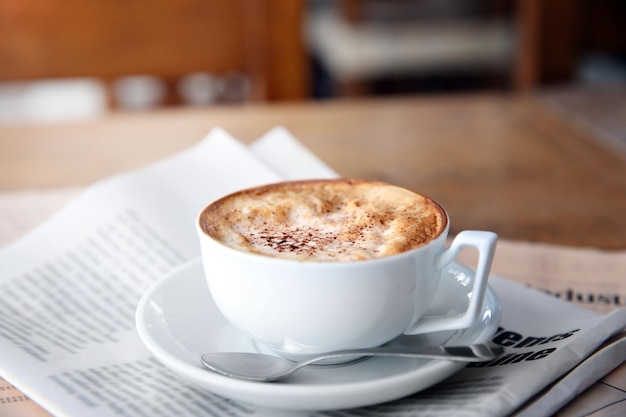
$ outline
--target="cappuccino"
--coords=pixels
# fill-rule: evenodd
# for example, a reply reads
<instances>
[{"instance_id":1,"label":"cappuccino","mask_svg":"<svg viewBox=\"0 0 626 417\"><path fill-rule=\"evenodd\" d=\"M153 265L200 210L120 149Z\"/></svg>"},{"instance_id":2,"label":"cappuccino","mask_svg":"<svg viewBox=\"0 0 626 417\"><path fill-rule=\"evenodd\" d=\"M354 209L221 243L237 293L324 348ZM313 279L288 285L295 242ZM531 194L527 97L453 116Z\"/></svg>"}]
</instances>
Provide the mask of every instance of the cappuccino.
<instances>
[{"instance_id":1,"label":"cappuccino","mask_svg":"<svg viewBox=\"0 0 626 417\"><path fill-rule=\"evenodd\" d=\"M237 250L268 256L305 261L319 261L323 262L365 260L393 255L423 246L443 233L447 225L447 217L441 206L427 197L403 188L380 182L341 179L285 182L241 191L222 198L206 207L199 216L200 229L214 239Z\"/></svg>"}]
</instances>

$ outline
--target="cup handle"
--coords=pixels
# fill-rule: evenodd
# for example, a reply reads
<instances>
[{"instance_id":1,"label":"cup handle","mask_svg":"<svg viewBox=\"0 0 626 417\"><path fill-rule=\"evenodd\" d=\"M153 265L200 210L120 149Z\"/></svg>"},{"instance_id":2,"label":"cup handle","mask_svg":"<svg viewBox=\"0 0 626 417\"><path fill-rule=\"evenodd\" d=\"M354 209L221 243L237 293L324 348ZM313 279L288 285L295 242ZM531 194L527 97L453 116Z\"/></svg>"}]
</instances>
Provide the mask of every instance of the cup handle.
<instances>
[{"instance_id":1,"label":"cup handle","mask_svg":"<svg viewBox=\"0 0 626 417\"><path fill-rule=\"evenodd\" d=\"M451 263L462 249L467 246L474 247L478 250L479 256L469 304L466 312L458 315L448 316L423 317L407 330L404 334L419 334L437 331L463 329L469 327L479 319L495 249L497 236L493 231L461 231L455 238L449 248L445 249L439 256L437 260L437 268L441 270Z\"/></svg>"}]
</instances>

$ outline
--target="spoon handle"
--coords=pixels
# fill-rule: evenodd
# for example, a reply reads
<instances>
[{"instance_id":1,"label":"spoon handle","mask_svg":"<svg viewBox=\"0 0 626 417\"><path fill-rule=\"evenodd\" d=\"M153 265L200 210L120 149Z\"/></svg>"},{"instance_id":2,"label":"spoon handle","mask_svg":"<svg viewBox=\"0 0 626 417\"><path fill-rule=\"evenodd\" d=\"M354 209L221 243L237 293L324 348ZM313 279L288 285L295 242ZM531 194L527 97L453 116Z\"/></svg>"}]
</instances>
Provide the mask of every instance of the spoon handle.
<instances>
[{"instance_id":1,"label":"spoon handle","mask_svg":"<svg viewBox=\"0 0 626 417\"><path fill-rule=\"evenodd\" d=\"M324 360L352 356L356 357L373 356L404 357L416 357L466 361L470 362L475 361L483 361L492 359L502 354L503 350L502 346L487 344L475 344L477 345L457 346L428 346L406 347L380 347L369 349L344 350L326 353L309 358L298 363L298 368L317 362Z\"/></svg>"}]
</instances>

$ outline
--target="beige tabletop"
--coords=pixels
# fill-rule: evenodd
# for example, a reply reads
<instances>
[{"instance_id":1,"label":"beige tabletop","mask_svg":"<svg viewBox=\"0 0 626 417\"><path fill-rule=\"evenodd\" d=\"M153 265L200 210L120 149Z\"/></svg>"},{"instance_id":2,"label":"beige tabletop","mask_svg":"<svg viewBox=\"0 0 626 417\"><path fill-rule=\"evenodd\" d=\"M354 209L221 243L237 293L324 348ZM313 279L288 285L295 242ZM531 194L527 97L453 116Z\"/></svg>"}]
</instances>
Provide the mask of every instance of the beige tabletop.
<instances>
[{"instance_id":1,"label":"beige tabletop","mask_svg":"<svg viewBox=\"0 0 626 417\"><path fill-rule=\"evenodd\" d=\"M306 146L343 176L384 180L421 191L440 201L451 214L452 233L465 229L495 230L501 238L493 269L494 273L560 296L572 295L572 301L603 314L626 304L626 284L623 280L626 256L626 159L585 128L533 98L497 95L459 96L295 103L188 109L168 109L143 113L112 113L96 120L72 123L0 125L0 204L18 210L42 201L59 205L88 185L110 175L143 166L198 142L213 127L220 126L244 142L251 142L279 124L287 128ZM626 366L621 367L559 413L560 417L579 415L610 385L616 393L626 392ZM609 294L613 304L589 303L593 296ZM31 403L33 416L48 415ZM30 412L21 406L16 416Z\"/></svg>"}]
</instances>

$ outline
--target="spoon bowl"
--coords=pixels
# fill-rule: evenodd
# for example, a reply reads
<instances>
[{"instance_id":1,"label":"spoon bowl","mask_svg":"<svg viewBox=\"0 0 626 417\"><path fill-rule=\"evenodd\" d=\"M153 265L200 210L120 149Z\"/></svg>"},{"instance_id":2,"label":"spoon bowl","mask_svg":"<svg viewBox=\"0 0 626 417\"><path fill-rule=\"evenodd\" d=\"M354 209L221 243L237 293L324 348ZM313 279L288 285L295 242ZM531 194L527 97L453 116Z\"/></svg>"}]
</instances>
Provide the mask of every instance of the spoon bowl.
<instances>
[{"instance_id":1,"label":"spoon bowl","mask_svg":"<svg viewBox=\"0 0 626 417\"><path fill-rule=\"evenodd\" d=\"M299 362L295 362L281 357L258 353L238 352L217 352L202 354L201 359L202 364L212 371L228 377L259 382L270 382L282 380L305 366L330 359L380 356L395 357L414 357L458 361L477 362L491 360L501 355L504 350L501 346L490 344L475 344L464 346L432 346L410 347L382 347L367 349L358 349L330 352L314 356Z\"/></svg>"}]
</instances>

